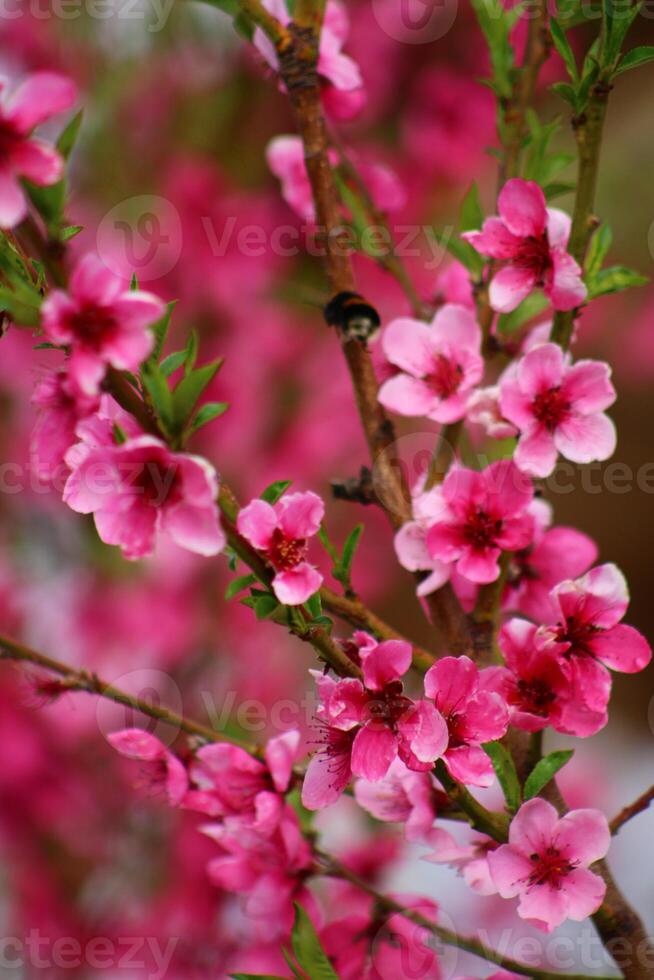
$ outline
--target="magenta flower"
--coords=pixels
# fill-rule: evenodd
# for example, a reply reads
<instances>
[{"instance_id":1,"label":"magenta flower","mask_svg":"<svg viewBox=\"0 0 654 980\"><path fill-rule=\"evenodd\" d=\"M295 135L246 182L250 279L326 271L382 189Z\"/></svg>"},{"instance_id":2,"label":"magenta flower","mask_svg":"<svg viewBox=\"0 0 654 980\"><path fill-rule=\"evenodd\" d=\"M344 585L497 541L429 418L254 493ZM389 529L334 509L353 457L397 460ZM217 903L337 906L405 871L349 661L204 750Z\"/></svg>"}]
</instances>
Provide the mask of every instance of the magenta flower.
<instances>
[{"instance_id":1,"label":"magenta flower","mask_svg":"<svg viewBox=\"0 0 654 980\"><path fill-rule=\"evenodd\" d=\"M138 559L153 553L158 533L167 535L178 545L201 555L210 556L219 553L225 545L225 537L219 522L216 501L218 482L214 468L201 457L171 452L163 442L149 435L143 435L118 445L99 445L86 447L80 453L75 446L67 456L68 463L78 462L66 482L63 499L76 513L93 513L99 537L106 543L119 546L127 559Z\"/></svg>"},{"instance_id":2,"label":"magenta flower","mask_svg":"<svg viewBox=\"0 0 654 980\"><path fill-rule=\"evenodd\" d=\"M427 547L432 558L455 564L457 571L465 578L477 583L493 582L500 575L498 560L502 551L516 551L527 547L533 538L534 520L528 509L533 497L533 485L510 460L501 460L478 472L459 466L452 467L439 489L441 507L440 513L427 533Z\"/></svg>"},{"instance_id":3,"label":"magenta flower","mask_svg":"<svg viewBox=\"0 0 654 980\"><path fill-rule=\"evenodd\" d=\"M540 524L537 518L534 544L529 548L514 554L511 561L507 583L503 598L503 610L518 612L539 623L550 623L556 616L557 607L550 592L561 580L575 578L586 572L597 559L598 550L596 544L588 535L570 527L556 527L548 529L546 523ZM534 500L532 511L537 503L546 508L546 520L548 524L551 513L543 501Z\"/></svg>"},{"instance_id":4,"label":"magenta flower","mask_svg":"<svg viewBox=\"0 0 654 980\"><path fill-rule=\"evenodd\" d=\"M542 288L556 310L570 310L580 305L585 299L587 291L581 277L582 273L578 264L566 250L570 231L570 217L560 210L546 207L546 201L542 189L534 182L515 178L507 181L499 195L498 204L499 215L485 220L481 231L466 232L462 235L477 251L495 260L506 260L507 264L495 274L490 285L489 296L490 304L494 310L504 313L514 310L536 286Z\"/></svg>"},{"instance_id":5,"label":"magenta flower","mask_svg":"<svg viewBox=\"0 0 654 980\"><path fill-rule=\"evenodd\" d=\"M471 309L454 304L447 304L438 311L430 324L407 317L393 320L383 333L382 344L384 352L389 361L400 369L400 373L384 382L379 392L379 401L387 408L406 416L426 416L440 423L451 423L465 416L467 394L481 379L483 372L483 360L480 353L481 332Z\"/></svg>"},{"instance_id":6,"label":"magenta flower","mask_svg":"<svg viewBox=\"0 0 654 980\"><path fill-rule=\"evenodd\" d=\"M308 539L318 532L324 513L324 504L320 497L311 492L286 494L274 506L261 499L255 499L238 513L237 526L239 532L253 547L262 552L275 571L272 588L280 603L287 605L300 605L305 602L320 588L323 578L319 571L307 561Z\"/></svg>"},{"instance_id":7,"label":"magenta flower","mask_svg":"<svg viewBox=\"0 0 654 980\"><path fill-rule=\"evenodd\" d=\"M42 480L52 480L63 466L66 453L77 440L76 427L81 420L97 412L100 406L100 398L80 391L64 371L54 371L45 376L38 385L32 398L32 404L38 408L38 416L32 431L30 449L32 467Z\"/></svg>"},{"instance_id":8,"label":"magenta flower","mask_svg":"<svg viewBox=\"0 0 654 980\"><path fill-rule=\"evenodd\" d=\"M461 783L484 787L490 786L495 778L494 771L490 758L481 747L482 743L499 739L505 734L508 727L509 715L506 703L498 693L484 689L482 685L482 675L474 663L466 656L442 658L427 671L424 681L425 694L434 701L436 707L445 720L449 735L447 749L442 758L451 776Z\"/></svg>"},{"instance_id":9,"label":"magenta flower","mask_svg":"<svg viewBox=\"0 0 654 980\"><path fill-rule=\"evenodd\" d=\"M52 185L61 179L64 169L64 160L54 147L31 136L33 129L51 117L70 108L76 100L76 90L73 81L59 74L45 71L30 74L11 96L0 105L0 141L2 145L2 163L0 169L0 228L11 228L21 222L27 213L27 203L19 180L25 178L39 186Z\"/></svg>"},{"instance_id":10,"label":"magenta flower","mask_svg":"<svg viewBox=\"0 0 654 980\"><path fill-rule=\"evenodd\" d=\"M108 364L119 370L135 371L151 352L155 337L147 328L161 318L165 309L164 302L151 293L127 288L122 280L107 269L97 256L88 253L77 265L71 277L69 291L53 290L42 304L42 324L44 333L48 340L56 344L69 345L71 350L67 370L81 390L90 395L97 394Z\"/></svg>"},{"instance_id":11,"label":"magenta flower","mask_svg":"<svg viewBox=\"0 0 654 980\"><path fill-rule=\"evenodd\" d=\"M557 344L547 343L530 350L516 366L505 373L501 381L500 405L503 415L516 426L521 434L514 456L516 465L533 476L546 477L553 471L558 453L577 463L607 460L615 450L616 436L614 424L603 412L615 401L616 393L610 379L610 367L603 362L583 360L571 366L569 358Z\"/></svg>"},{"instance_id":12,"label":"magenta flower","mask_svg":"<svg viewBox=\"0 0 654 980\"><path fill-rule=\"evenodd\" d=\"M147 763L147 782L156 790L163 789L171 806L179 806L188 790L188 778L186 770L181 761L172 753L154 736L143 730L135 728L112 733L108 737L109 742L121 755Z\"/></svg>"},{"instance_id":13,"label":"magenta flower","mask_svg":"<svg viewBox=\"0 0 654 980\"><path fill-rule=\"evenodd\" d=\"M265 764L238 746L225 743L215 743L204 746L198 750L188 770L194 787L184 796L183 807L222 819L226 826L238 829L239 825L251 827L261 833L272 832L278 824L283 812L283 795L289 787L293 763L296 759L300 736L295 729L269 740L265 750Z\"/></svg>"},{"instance_id":14,"label":"magenta flower","mask_svg":"<svg viewBox=\"0 0 654 980\"><path fill-rule=\"evenodd\" d=\"M504 899L519 896L518 915L548 933L567 919L582 921L598 910L604 898L606 885L602 878L589 870L589 866L606 855L610 845L610 831L605 816L597 810L583 809L571 811L560 819L554 807L539 797L524 803L510 824L509 843L488 854L490 871L499 893Z\"/></svg>"},{"instance_id":15,"label":"magenta flower","mask_svg":"<svg viewBox=\"0 0 654 980\"><path fill-rule=\"evenodd\" d=\"M317 716L323 728L321 747L311 760L304 781L301 800L308 809L318 809L336 801L353 775L375 782L383 778L397 755L413 771L428 771L445 750L448 736L445 721L431 702L424 700L414 701L404 694L401 678L411 666L411 646L403 641L390 640L379 643L363 631L357 631L346 650L363 668L363 682L355 678L336 679L315 673L320 701Z\"/></svg>"},{"instance_id":16,"label":"magenta flower","mask_svg":"<svg viewBox=\"0 0 654 980\"><path fill-rule=\"evenodd\" d=\"M633 673L643 670L651 660L652 652L647 640L635 628L621 623L629 602L628 588L623 575L614 564L605 564L594 568L581 578L562 582L553 589L551 594L558 607L558 615L555 625L541 627L539 633L547 642L557 644L570 676L577 697L593 711L605 712L612 682L607 667L620 672Z\"/></svg>"},{"instance_id":17,"label":"magenta flower","mask_svg":"<svg viewBox=\"0 0 654 980\"><path fill-rule=\"evenodd\" d=\"M506 666L502 667L491 667L484 671L484 687L500 692L509 707L511 725L529 732L537 732L550 725L557 731L581 737L588 737L603 728L607 721L607 711L593 711L577 698L561 656L564 648L548 641L539 634L537 626L525 620L515 618L506 623L500 631L499 642Z\"/></svg>"}]
</instances>

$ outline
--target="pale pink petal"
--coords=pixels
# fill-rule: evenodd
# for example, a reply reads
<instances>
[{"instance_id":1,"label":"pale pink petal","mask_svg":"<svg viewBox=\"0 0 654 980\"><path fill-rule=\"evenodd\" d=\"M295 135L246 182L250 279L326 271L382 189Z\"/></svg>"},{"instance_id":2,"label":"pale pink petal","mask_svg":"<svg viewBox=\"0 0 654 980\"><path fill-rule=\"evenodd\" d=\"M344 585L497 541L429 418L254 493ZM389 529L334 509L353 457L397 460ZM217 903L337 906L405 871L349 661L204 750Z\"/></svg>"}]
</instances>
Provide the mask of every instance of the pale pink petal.
<instances>
[{"instance_id":1,"label":"pale pink petal","mask_svg":"<svg viewBox=\"0 0 654 980\"><path fill-rule=\"evenodd\" d=\"M500 260L513 258L519 251L521 247L521 238L512 234L501 219L497 217L489 217L484 222L481 231L471 231L462 233L461 237L468 242L480 253L489 257Z\"/></svg>"},{"instance_id":2,"label":"pale pink petal","mask_svg":"<svg viewBox=\"0 0 654 980\"><path fill-rule=\"evenodd\" d=\"M465 578L479 584L486 584L496 580L500 573L498 561L501 552L499 548L486 548L482 550L476 550L468 547L457 562L457 572Z\"/></svg>"},{"instance_id":3,"label":"pale pink petal","mask_svg":"<svg viewBox=\"0 0 654 980\"><path fill-rule=\"evenodd\" d=\"M74 347L68 362L68 371L69 375L84 394L91 396L99 394L101 384L106 372L106 364L98 354L93 350Z\"/></svg>"},{"instance_id":4,"label":"pale pink petal","mask_svg":"<svg viewBox=\"0 0 654 980\"><path fill-rule=\"evenodd\" d=\"M107 268L97 255L91 253L84 256L77 264L72 274L70 284L70 292L78 302L102 306L111 304L124 289L123 281Z\"/></svg>"},{"instance_id":5,"label":"pale pink petal","mask_svg":"<svg viewBox=\"0 0 654 980\"><path fill-rule=\"evenodd\" d=\"M153 762L165 757L168 751L161 741L150 733L138 728L131 728L108 734L107 738L112 747L121 754L131 759Z\"/></svg>"},{"instance_id":6,"label":"pale pink petal","mask_svg":"<svg viewBox=\"0 0 654 980\"><path fill-rule=\"evenodd\" d=\"M434 360L434 337L431 329L425 322L405 317L393 320L384 331L382 337L382 346L385 356L390 362L408 373L417 377L421 377L429 373L432 368Z\"/></svg>"},{"instance_id":7,"label":"pale pink petal","mask_svg":"<svg viewBox=\"0 0 654 980\"><path fill-rule=\"evenodd\" d=\"M488 854L487 858L492 880L501 897L506 899L515 897L523 891L525 883L532 871L532 864L528 857L508 845L503 845Z\"/></svg>"},{"instance_id":8,"label":"pale pink petal","mask_svg":"<svg viewBox=\"0 0 654 980\"><path fill-rule=\"evenodd\" d=\"M492 513L505 517L522 514L532 501L534 490L531 482L510 459L503 459L491 464L482 471L481 476L489 498L492 500Z\"/></svg>"},{"instance_id":9,"label":"pale pink petal","mask_svg":"<svg viewBox=\"0 0 654 980\"><path fill-rule=\"evenodd\" d=\"M558 344L546 343L526 353L520 363L518 371L519 382L523 391L530 393L533 397L552 388L560 386L563 380L566 356Z\"/></svg>"},{"instance_id":10,"label":"pale pink petal","mask_svg":"<svg viewBox=\"0 0 654 980\"><path fill-rule=\"evenodd\" d=\"M319 74L330 81L335 88L344 91L350 91L362 88L363 82L361 72L357 63L350 57L333 49L333 46L329 44L329 35L321 39L320 52L318 64L318 70Z\"/></svg>"},{"instance_id":11,"label":"pale pink petal","mask_svg":"<svg viewBox=\"0 0 654 980\"><path fill-rule=\"evenodd\" d=\"M376 722L365 725L357 732L352 746L351 769L353 774L372 781L379 780L385 776L391 763L397 754L397 737L386 725Z\"/></svg>"},{"instance_id":12,"label":"pale pink petal","mask_svg":"<svg viewBox=\"0 0 654 980\"><path fill-rule=\"evenodd\" d=\"M411 663L412 653L410 644L404 641L396 640L388 640L377 644L369 651L361 650L360 653L365 687L374 691L380 690L388 683L402 677L410 667Z\"/></svg>"},{"instance_id":13,"label":"pale pink petal","mask_svg":"<svg viewBox=\"0 0 654 980\"><path fill-rule=\"evenodd\" d=\"M440 659L428 669L424 679L424 689L426 695L434 700L437 707L446 716L456 708L462 708L477 690L479 672L477 667L469 657L465 656L456 657L448 656Z\"/></svg>"},{"instance_id":14,"label":"pale pink petal","mask_svg":"<svg viewBox=\"0 0 654 980\"><path fill-rule=\"evenodd\" d=\"M64 161L60 154L51 146L40 140L33 139L24 141L14 148L11 153L11 166L16 173L36 184L43 186L50 185L61 179L64 169Z\"/></svg>"},{"instance_id":15,"label":"pale pink petal","mask_svg":"<svg viewBox=\"0 0 654 980\"><path fill-rule=\"evenodd\" d=\"M448 730L447 725L441 713L429 701L421 700L414 703L412 707L402 716L397 725L398 731L403 741L408 743L411 753L420 763L432 763L442 756L447 747L448 739Z\"/></svg>"},{"instance_id":16,"label":"pale pink petal","mask_svg":"<svg viewBox=\"0 0 654 980\"><path fill-rule=\"evenodd\" d=\"M491 760L480 746L465 745L449 749L446 754L444 760L450 775L455 779L465 784L486 788L492 785L495 780L495 772Z\"/></svg>"},{"instance_id":17,"label":"pale pink petal","mask_svg":"<svg viewBox=\"0 0 654 980\"><path fill-rule=\"evenodd\" d=\"M200 507L186 502L182 502L172 507L163 509L161 516L161 530L169 534L177 545L195 553L208 557L220 553L226 545L226 537L219 520L217 506Z\"/></svg>"},{"instance_id":18,"label":"pale pink petal","mask_svg":"<svg viewBox=\"0 0 654 980\"><path fill-rule=\"evenodd\" d=\"M575 413L560 423L554 434L554 441L559 452L569 460L579 463L587 463L598 460L603 461L609 458L615 451L617 440L616 428L612 420L606 414L580 415Z\"/></svg>"},{"instance_id":19,"label":"pale pink petal","mask_svg":"<svg viewBox=\"0 0 654 980\"><path fill-rule=\"evenodd\" d=\"M564 889L546 882L531 887L522 893L518 907L518 914L521 918L531 921L537 927L546 932L550 932L567 919L568 905Z\"/></svg>"},{"instance_id":20,"label":"pale pink petal","mask_svg":"<svg viewBox=\"0 0 654 980\"><path fill-rule=\"evenodd\" d=\"M278 525L277 515L273 507L265 501L256 499L240 510L237 519L237 530L252 546L260 550L266 550L270 545L273 533Z\"/></svg>"},{"instance_id":21,"label":"pale pink petal","mask_svg":"<svg viewBox=\"0 0 654 980\"><path fill-rule=\"evenodd\" d=\"M95 512L94 518L96 529L101 540L108 544L119 546L126 558L134 560L149 556L154 551L156 530L157 509L152 507L135 504L127 510L116 512L109 510L99 510Z\"/></svg>"},{"instance_id":22,"label":"pale pink petal","mask_svg":"<svg viewBox=\"0 0 654 980\"><path fill-rule=\"evenodd\" d=\"M452 565L433 559L431 565L432 571L425 578L421 580L416 589L416 593L420 598L428 595L442 587L450 578L452 571Z\"/></svg>"},{"instance_id":23,"label":"pale pink petal","mask_svg":"<svg viewBox=\"0 0 654 980\"><path fill-rule=\"evenodd\" d=\"M563 384L563 389L566 395L573 404L576 411L585 414L603 411L616 401L616 392L611 382L611 367L604 362L591 360L580 360L567 370Z\"/></svg>"},{"instance_id":24,"label":"pale pink petal","mask_svg":"<svg viewBox=\"0 0 654 980\"><path fill-rule=\"evenodd\" d=\"M535 425L526 430L519 440L514 453L514 459L517 466L526 473L534 477L543 478L549 476L554 470L558 454L553 434L544 427Z\"/></svg>"},{"instance_id":25,"label":"pale pink petal","mask_svg":"<svg viewBox=\"0 0 654 980\"><path fill-rule=\"evenodd\" d=\"M579 868L570 872L562 882L567 904L567 918L580 922L585 920L595 913L600 907L604 899L607 885L600 876L584 868Z\"/></svg>"},{"instance_id":26,"label":"pale pink petal","mask_svg":"<svg viewBox=\"0 0 654 980\"><path fill-rule=\"evenodd\" d=\"M432 338L440 345L450 344L453 348L478 353L481 345L481 330L474 314L468 307L447 302L436 314L431 325Z\"/></svg>"},{"instance_id":27,"label":"pale pink petal","mask_svg":"<svg viewBox=\"0 0 654 980\"><path fill-rule=\"evenodd\" d=\"M7 229L11 228L20 223L27 213L27 206L22 189L13 173L7 170L0 170L0 227Z\"/></svg>"},{"instance_id":28,"label":"pale pink petal","mask_svg":"<svg viewBox=\"0 0 654 980\"><path fill-rule=\"evenodd\" d=\"M496 740L504 736L507 729L509 719L507 706L503 698L497 693L480 689L469 701L466 706L463 725L461 733L465 739L479 744Z\"/></svg>"},{"instance_id":29,"label":"pale pink petal","mask_svg":"<svg viewBox=\"0 0 654 980\"><path fill-rule=\"evenodd\" d=\"M134 290L120 294L112 304L113 312L123 327L134 330L152 325L164 315L166 308L165 303L154 294L141 290Z\"/></svg>"},{"instance_id":30,"label":"pale pink petal","mask_svg":"<svg viewBox=\"0 0 654 980\"><path fill-rule=\"evenodd\" d=\"M594 624L606 628L613 626L620 621L626 610L629 602L629 593L626 579L618 567L613 563L606 563L592 569L577 582L578 587L581 591L589 593L586 599L587 606L593 600L592 616Z\"/></svg>"},{"instance_id":31,"label":"pale pink petal","mask_svg":"<svg viewBox=\"0 0 654 980\"><path fill-rule=\"evenodd\" d=\"M275 576L272 584L273 590L279 602L285 605L300 605L307 601L321 586L323 579L322 575L312 566L306 562L302 562L291 569L279 572Z\"/></svg>"},{"instance_id":32,"label":"pale pink petal","mask_svg":"<svg viewBox=\"0 0 654 980\"><path fill-rule=\"evenodd\" d=\"M118 370L136 371L151 353L155 342L154 334L145 328L136 330L126 328L122 325L115 333L103 346L103 358Z\"/></svg>"},{"instance_id":33,"label":"pale pink petal","mask_svg":"<svg viewBox=\"0 0 654 980\"><path fill-rule=\"evenodd\" d=\"M545 230L547 218L546 201L542 189L534 182L515 178L507 181L500 192L498 199L498 209L500 216L511 233L521 237L540 237Z\"/></svg>"},{"instance_id":34,"label":"pale pink petal","mask_svg":"<svg viewBox=\"0 0 654 980\"><path fill-rule=\"evenodd\" d=\"M399 562L403 568L412 571L426 570L431 568L433 561L426 546L426 529L416 521L410 521L403 525L396 534L394 540L395 551Z\"/></svg>"},{"instance_id":35,"label":"pale pink petal","mask_svg":"<svg viewBox=\"0 0 654 980\"><path fill-rule=\"evenodd\" d=\"M293 763L297 757L300 739L299 731L292 729L269 740L266 746L264 755L273 780L274 787L280 794L287 790L291 778Z\"/></svg>"},{"instance_id":36,"label":"pale pink petal","mask_svg":"<svg viewBox=\"0 0 654 980\"><path fill-rule=\"evenodd\" d=\"M558 248L564 250L567 246L569 238L571 226L571 217L565 212L556 208L547 208L547 237L551 248Z\"/></svg>"},{"instance_id":37,"label":"pale pink petal","mask_svg":"<svg viewBox=\"0 0 654 980\"><path fill-rule=\"evenodd\" d=\"M286 536L292 539L305 539L316 534L324 515L324 503L318 495L310 491L288 494L283 496L276 506L279 523Z\"/></svg>"},{"instance_id":38,"label":"pale pink petal","mask_svg":"<svg viewBox=\"0 0 654 980\"><path fill-rule=\"evenodd\" d=\"M565 311L573 309L583 303L586 298L587 290L581 277L581 269L575 260L566 252L555 250L552 254L553 269L551 282L544 290L555 310Z\"/></svg>"},{"instance_id":39,"label":"pale pink petal","mask_svg":"<svg viewBox=\"0 0 654 980\"><path fill-rule=\"evenodd\" d=\"M529 563L539 574L550 587L559 581L576 577L583 574L597 559L598 549L594 541L587 535L575 529L566 527L556 527L546 531L530 556Z\"/></svg>"},{"instance_id":40,"label":"pale pink petal","mask_svg":"<svg viewBox=\"0 0 654 980\"><path fill-rule=\"evenodd\" d=\"M652 657L651 647L646 639L638 630L628 625L618 624L610 629L599 632L590 638L588 647L592 654L613 670L626 673L635 673L644 669L649 663Z\"/></svg>"},{"instance_id":41,"label":"pale pink petal","mask_svg":"<svg viewBox=\"0 0 654 980\"><path fill-rule=\"evenodd\" d=\"M571 861L586 867L606 856L610 846L611 835L606 817L600 811L592 809L578 809L567 814L560 820L555 833L554 845Z\"/></svg>"},{"instance_id":42,"label":"pale pink petal","mask_svg":"<svg viewBox=\"0 0 654 980\"><path fill-rule=\"evenodd\" d=\"M533 396L525 392L519 384L518 378L514 376L509 379L500 382L500 408L503 416L516 426L519 430L523 430L532 424L534 419L533 408Z\"/></svg>"},{"instance_id":43,"label":"pale pink petal","mask_svg":"<svg viewBox=\"0 0 654 980\"><path fill-rule=\"evenodd\" d=\"M21 132L26 133L52 116L67 110L73 105L77 97L76 88L71 79L58 73L42 71L29 75L17 89L10 99L6 109L6 116Z\"/></svg>"},{"instance_id":44,"label":"pale pink petal","mask_svg":"<svg viewBox=\"0 0 654 980\"><path fill-rule=\"evenodd\" d=\"M378 396L379 403L388 409L402 415L413 416L427 416L433 409L438 400L434 392L426 382L415 378L407 374L400 373L384 382L379 391Z\"/></svg>"},{"instance_id":45,"label":"pale pink petal","mask_svg":"<svg viewBox=\"0 0 654 980\"><path fill-rule=\"evenodd\" d=\"M460 558L464 551L465 545L462 534L458 526L439 522L427 531L426 542L428 550L433 559L437 559L446 563L452 562Z\"/></svg>"},{"instance_id":46,"label":"pale pink petal","mask_svg":"<svg viewBox=\"0 0 654 980\"><path fill-rule=\"evenodd\" d=\"M332 804L339 798L350 780L351 776L349 761L346 757L333 757L319 751L310 761L304 779L302 789L302 803L308 809L313 811Z\"/></svg>"},{"instance_id":47,"label":"pale pink petal","mask_svg":"<svg viewBox=\"0 0 654 980\"><path fill-rule=\"evenodd\" d=\"M503 313L511 312L523 301L536 286L536 276L528 270L517 266L508 265L496 273L491 282L489 290L489 301L493 310Z\"/></svg>"},{"instance_id":48,"label":"pale pink petal","mask_svg":"<svg viewBox=\"0 0 654 980\"><path fill-rule=\"evenodd\" d=\"M523 804L511 823L509 833L509 843L521 853L529 856L534 853L542 854L551 843L558 824L558 815L554 807L543 799L535 798Z\"/></svg>"},{"instance_id":49,"label":"pale pink petal","mask_svg":"<svg viewBox=\"0 0 654 980\"><path fill-rule=\"evenodd\" d=\"M445 399L441 400L436 400L434 406L428 414L429 418L444 425L447 425L460 420L466 415L467 399L463 394L457 392Z\"/></svg>"}]
</instances>

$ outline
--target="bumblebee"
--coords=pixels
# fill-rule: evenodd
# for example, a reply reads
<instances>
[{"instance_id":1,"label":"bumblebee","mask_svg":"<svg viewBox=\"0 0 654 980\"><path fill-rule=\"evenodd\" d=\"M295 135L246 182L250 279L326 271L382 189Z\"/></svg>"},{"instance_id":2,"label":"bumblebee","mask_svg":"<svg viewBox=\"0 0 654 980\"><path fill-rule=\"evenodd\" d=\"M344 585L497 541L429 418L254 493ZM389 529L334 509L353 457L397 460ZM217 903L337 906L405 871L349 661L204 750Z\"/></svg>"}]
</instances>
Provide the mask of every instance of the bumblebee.
<instances>
[{"instance_id":1,"label":"bumblebee","mask_svg":"<svg viewBox=\"0 0 654 980\"><path fill-rule=\"evenodd\" d=\"M345 291L337 294L325 305L323 312L327 325L338 327L346 340L354 340L363 343L371 341L377 334L382 324L378 313L362 296L353 292Z\"/></svg>"}]
</instances>

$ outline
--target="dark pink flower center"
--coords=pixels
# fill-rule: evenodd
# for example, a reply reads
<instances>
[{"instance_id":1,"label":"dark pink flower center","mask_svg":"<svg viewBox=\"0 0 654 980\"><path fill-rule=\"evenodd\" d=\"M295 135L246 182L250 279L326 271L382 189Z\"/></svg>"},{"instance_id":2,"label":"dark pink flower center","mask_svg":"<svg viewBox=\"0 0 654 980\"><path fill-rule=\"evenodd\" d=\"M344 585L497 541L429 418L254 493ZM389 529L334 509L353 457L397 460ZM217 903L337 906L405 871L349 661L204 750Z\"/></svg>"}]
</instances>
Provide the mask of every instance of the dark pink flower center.
<instances>
[{"instance_id":1,"label":"dark pink flower center","mask_svg":"<svg viewBox=\"0 0 654 980\"><path fill-rule=\"evenodd\" d=\"M512 260L512 264L529 272L534 275L537 285L543 286L547 273L552 269L552 263L549 243L547 235L544 231L540 237L528 236L522 240L518 255Z\"/></svg>"},{"instance_id":2,"label":"dark pink flower center","mask_svg":"<svg viewBox=\"0 0 654 980\"><path fill-rule=\"evenodd\" d=\"M450 397L459 389L463 376L463 368L459 364L439 353L435 359L431 371L425 378L426 383L443 399Z\"/></svg>"},{"instance_id":3,"label":"dark pink flower center","mask_svg":"<svg viewBox=\"0 0 654 980\"><path fill-rule=\"evenodd\" d=\"M400 719L412 705L412 701L404 695L402 682L398 680L386 684L384 688L380 691L370 693L370 699L366 706L366 710L368 722L374 725L383 725L394 730Z\"/></svg>"},{"instance_id":4,"label":"dark pink flower center","mask_svg":"<svg viewBox=\"0 0 654 980\"><path fill-rule=\"evenodd\" d=\"M0 165L5 165L9 163L14 151L24 140L23 134L19 133L11 123L5 120L0 119Z\"/></svg>"},{"instance_id":5,"label":"dark pink flower center","mask_svg":"<svg viewBox=\"0 0 654 980\"><path fill-rule=\"evenodd\" d=\"M559 622L556 627L555 634L558 642L569 644L569 649L564 652L563 656L568 658L573 655L584 655L595 656L588 645L590 640L601 630L590 623L582 621L573 616L569 616L564 623Z\"/></svg>"},{"instance_id":6,"label":"dark pink flower center","mask_svg":"<svg viewBox=\"0 0 654 980\"><path fill-rule=\"evenodd\" d=\"M151 459L144 462L134 474L128 474L127 479L131 486L137 490L140 499L148 506L157 507L178 502L182 499L181 486L181 475L177 466L164 463L156 459Z\"/></svg>"},{"instance_id":7,"label":"dark pink flower center","mask_svg":"<svg viewBox=\"0 0 654 980\"><path fill-rule=\"evenodd\" d=\"M528 679L523 678L517 681L517 698L512 700L523 710L539 716L547 716L552 703L556 700L556 694L544 678L533 677Z\"/></svg>"},{"instance_id":8,"label":"dark pink flower center","mask_svg":"<svg viewBox=\"0 0 654 980\"><path fill-rule=\"evenodd\" d=\"M553 431L565 420L569 413L570 407L570 402L559 386L548 389L538 394L533 401L532 410L535 417L548 431Z\"/></svg>"},{"instance_id":9,"label":"dark pink flower center","mask_svg":"<svg viewBox=\"0 0 654 980\"><path fill-rule=\"evenodd\" d=\"M308 548L306 539L296 539L288 538L280 528L275 528L267 553L268 559L277 571L289 570L295 567L305 559Z\"/></svg>"},{"instance_id":10,"label":"dark pink flower center","mask_svg":"<svg viewBox=\"0 0 654 980\"><path fill-rule=\"evenodd\" d=\"M452 712L445 718L448 729L448 748L454 748L461 747L469 743L465 736L465 718L462 713Z\"/></svg>"},{"instance_id":11,"label":"dark pink flower center","mask_svg":"<svg viewBox=\"0 0 654 980\"><path fill-rule=\"evenodd\" d=\"M117 322L111 310L105 307L88 305L68 317L67 323L77 339L85 345L95 350L99 350L107 339L111 338L117 326Z\"/></svg>"},{"instance_id":12,"label":"dark pink flower center","mask_svg":"<svg viewBox=\"0 0 654 980\"><path fill-rule=\"evenodd\" d=\"M503 522L482 510L471 510L463 529L463 534L467 543L477 550L495 546L497 536L501 533Z\"/></svg>"},{"instance_id":13,"label":"dark pink flower center","mask_svg":"<svg viewBox=\"0 0 654 980\"><path fill-rule=\"evenodd\" d=\"M560 889L564 878L577 866L562 854L556 848L549 846L543 854L532 854L531 857L534 867L527 880L530 886L547 884L556 889Z\"/></svg>"}]
</instances>

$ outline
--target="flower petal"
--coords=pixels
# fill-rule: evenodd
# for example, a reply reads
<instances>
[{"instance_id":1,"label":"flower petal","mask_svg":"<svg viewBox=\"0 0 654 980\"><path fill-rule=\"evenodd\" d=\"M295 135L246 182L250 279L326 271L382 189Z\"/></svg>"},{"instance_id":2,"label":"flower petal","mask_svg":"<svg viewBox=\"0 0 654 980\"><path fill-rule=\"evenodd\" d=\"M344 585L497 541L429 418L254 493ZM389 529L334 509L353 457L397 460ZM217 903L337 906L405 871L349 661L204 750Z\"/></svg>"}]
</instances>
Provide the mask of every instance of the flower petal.
<instances>
[{"instance_id":1,"label":"flower petal","mask_svg":"<svg viewBox=\"0 0 654 980\"><path fill-rule=\"evenodd\" d=\"M546 201L543 191L537 183L516 178L507 181L503 187L498 197L498 209L500 216L511 233L521 237L540 237L545 230L547 218Z\"/></svg>"}]
</instances>

